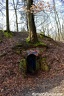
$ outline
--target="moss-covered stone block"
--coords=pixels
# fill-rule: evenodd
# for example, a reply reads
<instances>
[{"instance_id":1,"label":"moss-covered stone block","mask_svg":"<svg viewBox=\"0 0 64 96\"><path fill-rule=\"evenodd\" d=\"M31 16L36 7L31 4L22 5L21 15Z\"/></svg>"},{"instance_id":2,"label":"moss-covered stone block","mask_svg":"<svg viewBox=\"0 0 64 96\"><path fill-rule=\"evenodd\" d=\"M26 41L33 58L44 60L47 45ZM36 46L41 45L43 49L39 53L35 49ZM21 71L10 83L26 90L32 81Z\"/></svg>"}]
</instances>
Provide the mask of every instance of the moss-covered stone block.
<instances>
[{"instance_id":1,"label":"moss-covered stone block","mask_svg":"<svg viewBox=\"0 0 64 96\"><path fill-rule=\"evenodd\" d=\"M37 72L40 68L40 59L36 60L36 70Z\"/></svg>"},{"instance_id":2,"label":"moss-covered stone block","mask_svg":"<svg viewBox=\"0 0 64 96\"><path fill-rule=\"evenodd\" d=\"M41 70L45 71L49 71L49 66L46 64L41 64Z\"/></svg>"},{"instance_id":3,"label":"moss-covered stone block","mask_svg":"<svg viewBox=\"0 0 64 96\"><path fill-rule=\"evenodd\" d=\"M40 70L47 72L51 69L49 68L48 64L47 65L46 58L41 57L40 59L39 57L36 57L36 69L35 72L38 72ZM19 63L19 70L20 70L20 72L22 73L23 76L25 77L27 72L27 59L26 58L23 58L20 60L20 63ZM30 66L30 65L29 66ZM29 67L30 68L30 67Z\"/></svg>"},{"instance_id":4,"label":"moss-covered stone block","mask_svg":"<svg viewBox=\"0 0 64 96\"><path fill-rule=\"evenodd\" d=\"M26 63L26 59L21 59L19 65L19 70L23 73L21 74L26 74L27 68Z\"/></svg>"},{"instance_id":5,"label":"moss-covered stone block","mask_svg":"<svg viewBox=\"0 0 64 96\"><path fill-rule=\"evenodd\" d=\"M50 69L46 61L46 58L41 58L41 70L45 71L49 71Z\"/></svg>"}]
</instances>

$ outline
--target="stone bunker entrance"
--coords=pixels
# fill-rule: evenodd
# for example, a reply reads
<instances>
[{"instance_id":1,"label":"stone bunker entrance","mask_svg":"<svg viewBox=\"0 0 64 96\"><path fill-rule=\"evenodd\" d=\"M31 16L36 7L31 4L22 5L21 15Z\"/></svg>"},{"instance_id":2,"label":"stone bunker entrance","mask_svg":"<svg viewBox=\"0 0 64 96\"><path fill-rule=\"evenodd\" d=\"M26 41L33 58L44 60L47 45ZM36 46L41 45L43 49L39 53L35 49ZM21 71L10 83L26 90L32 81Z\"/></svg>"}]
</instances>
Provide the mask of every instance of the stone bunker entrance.
<instances>
[{"instance_id":1,"label":"stone bunker entrance","mask_svg":"<svg viewBox=\"0 0 64 96\"><path fill-rule=\"evenodd\" d=\"M32 73L30 74L34 73L38 73L39 70L45 71L49 71L49 67L46 61L46 57L44 57L43 52L44 54L44 50L45 52L47 48L46 46L42 47L44 46L40 47L42 46L38 47L29 47L25 49L24 48L22 49L19 47L21 46L19 46L18 50L14 50L14 52L19 53L17 54L21 53L22 55L21 54L21 59L19 63L19 70L23 73L21 74ZM15 49L16 48L17 49L17 47L13 48ZM19 48L21 49L20 51Z\"/></svg>"},{"instance_id":2,"label":"stone bunker entrance","mask_svg":"<svg viewBox=\"0 0 64 96\"><path fill-rule=\"evenodd\" d=\"M39 58L38 57L39 54L38 51L34 50L29 50L27 53L26 61L27 67L27 73L30 73L31 74L36 72L37 70L37 63Z\"/></svg>"},{"instance_id":3,"label":"stone bunker entrance","mask_svg":"<svg viewBox=\"0 0 64 96\"><path fill-rule=\"evenodd\" d=\"M43 57L42 56L43 51L42 48L31 48L33 49L29 49L24 51L23 52L24 59L23 57L20 62L19 67L22 73L23 74L30 73L28 74L33 74L38 73L39 70L48 71L49 71L49 67L46 61L46 59L47 58Z\"/></svg>"}]
</instances>

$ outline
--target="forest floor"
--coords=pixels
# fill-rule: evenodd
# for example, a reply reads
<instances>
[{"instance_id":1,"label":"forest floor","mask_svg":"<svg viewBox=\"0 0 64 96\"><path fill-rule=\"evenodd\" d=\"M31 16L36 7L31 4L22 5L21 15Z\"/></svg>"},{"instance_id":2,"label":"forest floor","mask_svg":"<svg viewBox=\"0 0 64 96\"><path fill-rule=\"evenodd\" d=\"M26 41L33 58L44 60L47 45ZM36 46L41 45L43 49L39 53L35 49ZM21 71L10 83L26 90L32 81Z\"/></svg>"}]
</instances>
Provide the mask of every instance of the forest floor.
<instances>
[{"instance_id":1,"label":"forest floor","mask_svg":"<svg viewBox=\"0 0 64 96\"><path fill-rule=\"evenodd\" d=\"M3 38L1 43L0 41L0 96L50 96L48 95L53 96L64 96L64 43L60 42L57 42L53 40L50 38L44 37L42 40L42 42L46 43L48 47L47 50L45 50L42 54L45 58L46 56L46 61L50 66L51 68L49 72L47 72L39 71L37 75L31 76L30 75L25 78L22 75L20 71L19 73L19 67L18 67L20 59L22 58L22 55L20 54L16 54L12 49L13 46L19 42L23 42L24 40L27 36L27 34L21 33L23 34L19 33L15 33L15 36L11 38Z\"/></svg>"}]
</instances>

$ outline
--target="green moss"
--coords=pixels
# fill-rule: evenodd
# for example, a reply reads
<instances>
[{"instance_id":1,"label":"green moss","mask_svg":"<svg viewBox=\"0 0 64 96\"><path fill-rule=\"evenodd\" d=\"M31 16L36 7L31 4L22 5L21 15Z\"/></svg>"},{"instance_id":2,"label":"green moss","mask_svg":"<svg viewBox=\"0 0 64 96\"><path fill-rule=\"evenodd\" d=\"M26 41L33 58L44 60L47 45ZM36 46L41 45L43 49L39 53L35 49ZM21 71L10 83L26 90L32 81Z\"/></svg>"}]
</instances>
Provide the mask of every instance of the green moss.
<instances>
[{"instance_id":1,"label":"green moss","mask_svg":"<svg viewBox=\"0 0 64 96\"><path fill-rule=\"evenodd\" d=\"M22 73L25 73L27 69L26 63L26 59L21 59L19 65L19 71L20 69Z\"/></svg>"},{"instance_id":2,"label":"green moss","mask_svg":"<svg viewBox=\"0 0 64 96\"><path fill-rule=\"evenodd\" d=\"M21 59L19 65L19 70L22 74L22 75L25 79L27 75L26 74L27 68L26 63L26 59Z\"/></svg>"},{"instance_id":3,"label":"green moss","mask_svg":"<svg viewBox=\"0 0 64 96\"><path fill-rule=\"evenodd\" d=\"M47 45L45 43L37 41L39 42L35 43L32 43L29 41L30 42L25 42L30 46L31 46L35 47L42 46L46 47Z\"/></svg>"},{"instance_id":4,"label":"green moss","mask_svg":"<svg viewBox=\"0 0 64 96\"><path fill-rule=\"evenodd\" d=\"M36 46L34 47L41 46L46 46L46 44L41 42L38 42L32 45Z\"/></svg>"},{"instance_id":5,"label":"green moss","mask_svg":"<svg viewBox=\"0 0 64 96\"><path fill-rule=\"evenodd\" d=\"M26 43L30 43L30 38L28 38L30 37L26 38Z\"/></svg>"},{"instance_id":6,"label":"green moss","mask_svg":"<svg viewBox=\"0 0 64 96\"><path fill-rule=\"evenodd\" d=\"M4 36L8 38L12 38L13 37L13 33L11 32L4 32Z\"/></svg>"},{"instance_id":7,"label":"green moss","mask_svg":"<svg viewBox=\"0 0 64 96\"><path fill-rule=\"evenodd\" d=\"M46 64L41 64L41 70L45 71L49 71L49 66Z\"/></svg>"},{"instance_id":8,"label":"green moss","mask_svg":"<svg viewBox=\"0 0 64 96\"><path fill-rule=\"evenodd\" d=\"M36 60L36 70L37 72L40 68L40 59L38 60Z\"/></svg>"},{"instance_id":9,"label":"green moss","mask_svg":"<svg viewBox=\"0 0 64 96\"><path fill-rule=\"evenodd\" d=\"M41 58L41 70L45 71L49 71L50 69L46 61L46 60L45 56L44 58Z\"/></svg>"},{"instance_id":10,"label":"green moss","mask_svg":"<svg viewBox=\"0 0 64 96\"><path fill-rule=\"evenodd\" d=\"M44 63L46 63L46 57L44 57L40 60Z\"/></svg>"}]
</instances>

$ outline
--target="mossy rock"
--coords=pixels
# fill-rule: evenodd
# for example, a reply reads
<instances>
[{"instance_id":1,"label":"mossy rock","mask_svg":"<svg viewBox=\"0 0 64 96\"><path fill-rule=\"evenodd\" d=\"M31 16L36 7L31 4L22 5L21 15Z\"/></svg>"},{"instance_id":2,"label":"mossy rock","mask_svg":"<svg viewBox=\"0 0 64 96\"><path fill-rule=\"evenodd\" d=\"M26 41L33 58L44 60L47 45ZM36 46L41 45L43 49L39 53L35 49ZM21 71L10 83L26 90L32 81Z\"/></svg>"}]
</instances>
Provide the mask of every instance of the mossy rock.
<instances>
[{"instance_id":1,"label":"mossy rock","mask_svg":"<svg viewBox=\"0 0 64 96\"><path fill-rule=\"evenodd\" d=\"M24 75L26 73L27 69L26 63L26 59L21 59L19 65L19 69Z\"/></svg>"},{"instance_id":2,"label":"mossy rock","mask_svg":"<svg viewBox=\"0 0 64 96\"><path fill-rule=\"evenodd\" d=\"M48 72L50 70L48 65L46 64L41 64L41 70Z\"/></svg>"},{"instance_id":3,"label":"mossy rock","mask_svg":"<svg viewBox=\"0 0 64 96\"><path fill-rule=\"evenodd\" d=\"M46 63L46 57L42 57L44 58L41 58L41 63Z\"/></svg>"},{"instance_id":4,"label":"mossy rock","mask_svg":"<svg viewBox=\"0 0 64 96\"><path fill-rule=\"evenodd\" d=\"M38 60L36 60L36 70L37 72L40 68L40 59Z\"/></svg>"},{"instance_id":5,"label":"mossy rock","mask_svg":"<svg viewBox=\"0 0 64 96\"><path fill-rule=\"evenodd\" d=\"M45 71L49 71L50 69L46 61L46 60L45 56L43 59L42 57L40 63L41 61L41 70Z\"/></svg>"},{"instance_id":6,"label":"mossy rock","mask_svg":"<svg viewBox=\"0 0 64 96\"><path fill-rule=\"evenodd\" d=\"M48 46L44 43L39 41L36 43L31 44L33 43L28 43L31 45L29 46L40 47L46 47Z\"/></svg>"}]
</instances>

